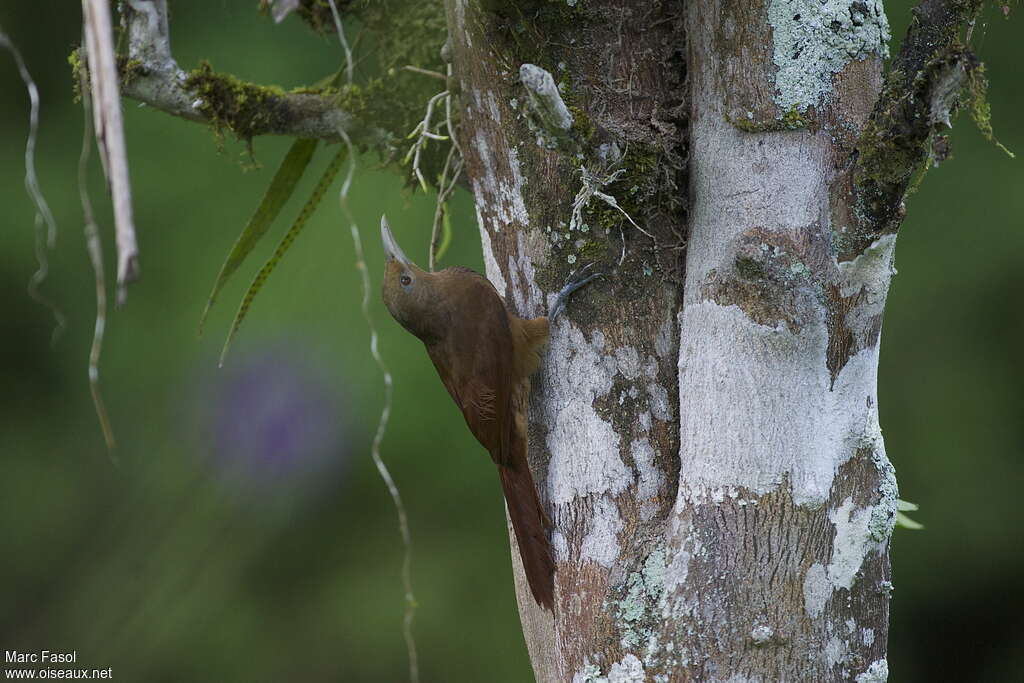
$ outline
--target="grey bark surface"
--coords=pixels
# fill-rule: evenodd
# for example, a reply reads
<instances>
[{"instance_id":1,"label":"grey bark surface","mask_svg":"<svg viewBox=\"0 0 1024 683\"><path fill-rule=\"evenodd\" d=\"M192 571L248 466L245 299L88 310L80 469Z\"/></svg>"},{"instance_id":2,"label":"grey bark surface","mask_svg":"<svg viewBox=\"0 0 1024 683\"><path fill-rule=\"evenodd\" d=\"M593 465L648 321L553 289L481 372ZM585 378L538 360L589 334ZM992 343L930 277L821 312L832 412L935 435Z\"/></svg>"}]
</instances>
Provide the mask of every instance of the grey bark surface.
<instances>
[{"instance_id":1,"label":"grey bark surface","mask_svg":"<svg viewBox=\"0 0 1024 683\"><path fill-rule=\"evenodd\" d=\"M523 14L495 12L479 4L452 0L447 4L455 70L463 104L461 141L476 202L488 276L521 315L542 315L574 258L563 247L579 236L565 232L584 167L600 176L599 156L590 156L586 145L653 150L661 166L689 160L672 211L649 206L635 219L653 241L622 219L622 238L612 229L592 236L609 244L596 267L607 273L553 329L551 347L535 386L531 415L531 462L554 526L557 567L554 615L536 609L518 565L517 588L524 632L538 681L885 680L888 623L889 539L895 517L896 486L879 431L875 386L881 317L892 269L893 235L854 248L840 248L850 227L854 149L880 91L885 18L877 12L840 25L846 44L798 25L775 26L776 10L758 2L587 3L585 20L532 22ZM529 111L530 94L517 77L527 61L550 69L577 118L597 130L578 149L544 127L543 112ZM779 61L774 33L795 30L803 41L825 41L798 74ZM809 82L825 88L812 102L787 106L784 73L807 94ZM680 235L689 233L684 265L676 261ZM544 88L530 66L531 89ZM623 238L627 257L618 265Z\"/></svg>"}]
</instances>

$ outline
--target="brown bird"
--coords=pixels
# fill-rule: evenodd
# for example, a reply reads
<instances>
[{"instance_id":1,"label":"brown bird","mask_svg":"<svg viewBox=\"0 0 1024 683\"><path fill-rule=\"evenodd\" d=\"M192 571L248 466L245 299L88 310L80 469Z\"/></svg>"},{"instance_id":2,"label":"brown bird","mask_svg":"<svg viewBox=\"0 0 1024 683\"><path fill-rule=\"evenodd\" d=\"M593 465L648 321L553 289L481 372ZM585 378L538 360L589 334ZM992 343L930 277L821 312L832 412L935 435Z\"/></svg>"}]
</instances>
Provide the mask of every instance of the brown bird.
<instances>
[{"instance_id":1,"label":"brown bird","mask_svg":"<svg viewBox=\"0 0 1024 683\"><path fill-rule=\"evenodd\" d=\"M527 578L536 603L549 610L552 606L554 562L547 531L551 524L541 505L527 461L527 413L531 374L538 368L549 333L549 318L522 319L508 310L502 297L487 279L468 268L455 267L436 272L424 272L406 257L391 233L387 220L382 216L381 231L386 260L382 291L384 303L396 321L422 341L447 391L459 407L473 435L487 449L496 465ZM554 320L568 295L598 275L594 274L567 285L560 293L551 314Z\"/></svg>"}]
</instances>

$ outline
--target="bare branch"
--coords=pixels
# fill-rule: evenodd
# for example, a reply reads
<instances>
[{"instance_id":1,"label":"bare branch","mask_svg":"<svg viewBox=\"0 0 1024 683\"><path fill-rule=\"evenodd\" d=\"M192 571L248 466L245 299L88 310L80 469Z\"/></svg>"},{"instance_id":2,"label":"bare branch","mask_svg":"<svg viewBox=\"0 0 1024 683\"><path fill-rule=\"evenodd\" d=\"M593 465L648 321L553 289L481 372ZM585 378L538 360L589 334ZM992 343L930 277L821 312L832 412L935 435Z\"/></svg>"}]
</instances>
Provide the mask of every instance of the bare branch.
<instances>
[{"instance_id":1,"label":"bare branch","mask_svg":"<svg viewBox=\"0 0 1024 683\"><path fill-rule=\"evenodd\" d=\"M127 284L138 277L138 253L132 212L131 193L128 169L109 4L106 0L83 0L83 19L91 86L96 137L113 200L117 254L117 305L124 305Z\"/></svg>"},{"instance_id":2,"label":"bare branch","mask_svg":"<svg viewBox=\"0 0 1024 683\"><path fill-rule=\"evenodd\" d=\"M236 81L227 89L260 90L266 93L262 108L274 114L254 122L243 130L233 127L231 121L218 120L216 104L204 100L193 79L191 88L189 76L178 65L171 53L166 0L130 0L124 8L128 40L128 59L122 87L125 95L165 112L191 121L230 126L241 137L270 134L339 141L338 129L350 129L352 117L340 109L330 97L307 93L286 93Z\"/></svg>"}]
</instances>

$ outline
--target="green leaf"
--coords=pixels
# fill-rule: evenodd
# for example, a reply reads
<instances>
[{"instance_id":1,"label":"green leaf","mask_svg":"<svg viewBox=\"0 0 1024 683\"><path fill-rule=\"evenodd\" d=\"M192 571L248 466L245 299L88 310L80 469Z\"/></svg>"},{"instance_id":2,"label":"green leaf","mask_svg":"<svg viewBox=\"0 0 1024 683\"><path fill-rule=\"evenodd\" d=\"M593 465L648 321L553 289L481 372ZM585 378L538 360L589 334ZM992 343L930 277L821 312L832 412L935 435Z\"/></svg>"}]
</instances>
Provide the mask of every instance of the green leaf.
<instances>
[{"instance_id":1,"label":"green leaf","mask_svg":"<svg viewBox=\"0 0 1024 683\"><path fill-rule=\"evenodd\" d=\"M912 511L916 511L920 508L918 505L901 499L897 499L897 510L903 512Z\"/></svg>"},{"instance_id":2,"label":"green leaf","mask_svg":"<svg viewBox=\"0 0 1024 683\"><path fill-rule=\"evenodd\" d=\"M896 512L896 526L906 528L912 530L920 530L925 528L923 525L911 519L901 512Z\"/></svg>"},{"instance_id":3,"label":"green leaf","mask_svg":"<svg viewBox=\"0 0 1024 683\"><path fill-rule=\"evenodd\" d=\"M201 335L207 317L219 293L236 270L268 229L294 191L297 184L309 163L319 141L311 139L298 139L292 145L273 178L257 209L239 236L221 268L201 317L199 329Z\"/></svg>"},{"instance_id":4,"label":"green leaf","mask_svg":"<svg viewBox=\"0 0 1024 683\"><path fill-rule=\"evenodd\" d=\"M327 167L306 203L293 223L278 245L273 254L256 275L243 297L224 345L220 359L222 365L231 343L257 294L270 274L298 236L312 214L321 202L326 191L336 177L342 163L347 155L347 148L341 147Z\"/></svg>"}]
</instances>

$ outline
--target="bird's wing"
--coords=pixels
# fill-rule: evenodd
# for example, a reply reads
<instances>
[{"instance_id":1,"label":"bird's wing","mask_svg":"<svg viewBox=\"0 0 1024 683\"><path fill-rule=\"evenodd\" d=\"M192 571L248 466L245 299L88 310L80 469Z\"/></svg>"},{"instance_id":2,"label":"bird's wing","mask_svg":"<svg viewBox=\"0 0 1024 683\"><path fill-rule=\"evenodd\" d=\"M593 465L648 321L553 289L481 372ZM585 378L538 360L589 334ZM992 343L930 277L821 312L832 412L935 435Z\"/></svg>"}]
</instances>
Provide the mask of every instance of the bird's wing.
<instances>
[{"instance_id":1,"label":"bird's wing","mask_svg":"<svg viewBox=\"0 0 1024 683\"><path fill-rule=\"evenodd\" d=\"M489 452L497 465L509 462L511 430L514 422L511 412L511 401L513 389L513 343L507 314L503 301L487 280L479 276L466 279L453 300L454 321L443 340L431 346L427 350L444 384L462 412L469 428L477 439Z\"/></svg>"}]
</instances>

